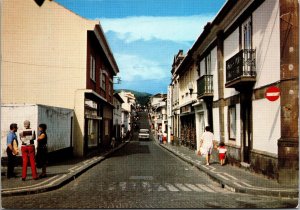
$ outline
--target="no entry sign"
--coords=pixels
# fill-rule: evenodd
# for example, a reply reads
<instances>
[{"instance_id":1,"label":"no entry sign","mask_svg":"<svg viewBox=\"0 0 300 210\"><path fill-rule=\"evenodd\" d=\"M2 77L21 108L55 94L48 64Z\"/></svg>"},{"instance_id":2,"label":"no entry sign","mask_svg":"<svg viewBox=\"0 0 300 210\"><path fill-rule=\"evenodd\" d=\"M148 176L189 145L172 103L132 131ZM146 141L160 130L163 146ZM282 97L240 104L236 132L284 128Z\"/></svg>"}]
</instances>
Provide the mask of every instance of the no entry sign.
<instances>
[{"instance_id":1,"label":"no entry sign","mask_svg":"<svg viewBox=\"0 0 300 210\"><path fill-rule=\"evenodd\" d=\"M279 98L280 94L280 90L279 88L275 86L273 86L269 87L266 91L265 96L269 101L275 101Z\"/></svg>"}]
</instances>

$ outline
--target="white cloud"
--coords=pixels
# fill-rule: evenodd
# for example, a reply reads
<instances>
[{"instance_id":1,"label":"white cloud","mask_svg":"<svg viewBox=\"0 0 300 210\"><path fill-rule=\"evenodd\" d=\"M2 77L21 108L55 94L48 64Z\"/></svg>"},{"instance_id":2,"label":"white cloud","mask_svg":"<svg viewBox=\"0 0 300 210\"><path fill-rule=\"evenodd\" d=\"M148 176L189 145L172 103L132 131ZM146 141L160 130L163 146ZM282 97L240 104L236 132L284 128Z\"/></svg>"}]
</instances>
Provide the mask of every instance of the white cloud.
<instances>
[{"instance_id":1,"label":"white cloud","mask_svg":"<svg viewBox=\"0 0 300 210\"><path fill-rule=\"evenodd\" d=\"M118 65L120 70L120 74L117 76L120 76L123 81L144 80L151 80L155 79L159 80L164 78L169 77L169 68L163 68L158 64L160 63L150 60L148 60L137 55L123 54L115 54L116 60L118 61Z\"/></svg>"},{"instance_id":2,"label":"white cloud","mask_svg":"<svg viewBox=\"0 0 300 210\"><path fill-rule=\"evenodd\" d=\"M139 17L114 18L104 18L99 20L105 33L111 31L116 33L119 39L121 39L128 43L129 42L140 40L148 41L152 39L158 39L179 42L191 41L195 41L202 31L204 26L207 22L212 21L213 15L207 14L209 15L182 16L174 17L176 16L166 17L138 16Z\"/></svg>"}]
</instances>

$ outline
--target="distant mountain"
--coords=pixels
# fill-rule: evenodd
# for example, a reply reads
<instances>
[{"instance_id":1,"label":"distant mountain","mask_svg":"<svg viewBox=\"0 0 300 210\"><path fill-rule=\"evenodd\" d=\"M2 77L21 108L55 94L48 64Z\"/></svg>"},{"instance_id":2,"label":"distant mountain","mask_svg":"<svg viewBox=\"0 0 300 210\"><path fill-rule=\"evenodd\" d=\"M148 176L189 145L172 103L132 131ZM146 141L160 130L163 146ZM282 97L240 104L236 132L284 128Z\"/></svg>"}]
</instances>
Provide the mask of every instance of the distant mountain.
<instances>
[{"instance_id":1,"label":"distant mountain","mask_svg":"<svg viewBox=\"0 0 300 210\"><path fill-rule=\"evenodd\" d=\"M137 103L141 104L142 106L147 104L148 101L150 97L151 96L153 95L145 92L141 92L127 89L118 89L114 91L119 93L123 90L124 91L133 93L135 95Z\"/></svg>"}]
</instances>

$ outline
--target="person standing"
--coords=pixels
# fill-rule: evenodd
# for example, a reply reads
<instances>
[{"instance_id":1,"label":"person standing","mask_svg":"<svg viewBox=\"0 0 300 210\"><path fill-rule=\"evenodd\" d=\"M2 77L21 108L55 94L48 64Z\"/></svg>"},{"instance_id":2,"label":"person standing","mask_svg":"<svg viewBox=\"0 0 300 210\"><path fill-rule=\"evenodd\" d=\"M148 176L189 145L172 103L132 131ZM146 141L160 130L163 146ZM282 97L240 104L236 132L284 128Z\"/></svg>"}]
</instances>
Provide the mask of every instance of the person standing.
<instances>
[{"instance_id":1,"label":"person standing","mask_svg":"<svg viewBox=\"0 0 300 210\"><path fill-rule=\"evenodd\" d=\"M37 175L35 159L35 151L34 140L36 139L36 135L34 130L30 128L30 121L26 120L24 122L24 129L21 133L20 131L20 138L22 142L22 147L21 147L23 163L22 170L22 181L25 181L26 179L27 173L28 159L29 157L30 165L31 165L32 177L35 181L36 180L38 179Z\"/></svg>"},{"instance_id":2,"label":"person standing","mask_svg":"<svg viewBox=\"0 0 300 210\"><path fill-rule=\"evenodd\" d=\"M47 157L48 153L47 144L47 136L46 131L47 127L46 124L40 124L38 130L39 128L39 135L37 140L38 144L37 148L36 161L37 168L42 168L42 172L39 176L39 178L44 178L48 175L46 175Z\"/></svg>"},{"instance_id":3,"label":"person standing","mask_svg":"<svg viewBox=\"0 0 300 210\"><path fill-rule=\"evenodd\" d=\"M162 133L160 129L158 132L158 136L159 144L162 144Z\"/></svg>"},{"instance_id":4,"label":"person standing","mask_svg":"<svg viewBox=\"0 0 300 210\"><path fill-rule=\"evenodd\" d=\"M165 130L162 136L164 136L162 138L163 144L166 144L167 142L167 134Z\"/></svg>"},{"instance_id":5,"label":"person standing","mask_svg":"<svg viewBox=\"0 0 300 210\"><path fill-rule=\"evenodd\" d=\"M16 133L18 129L18 127L16 123L12 123L10 126L10 131L7 136L7 150L6 148L8 162L7 163L7 178L9 179L16 176L14 173L14 169L16 161L16 156L18 153L18 142Z\"/></svg>"},{"instance_id":6,"label":"person standing","mask_svg":"<svg viewBox=\"0 0 300 210\"><path fill-rule=\"evenodd\" d=\"M202 154L206 155L206 165L209 165L210 160L210 156L212 152L213 146L213 142L215 139L214 135L211 131L210 126L206 126L205 128L205 132L203 134L201 138L200 148L202 148Z\"/></svg>"}]
</instances>

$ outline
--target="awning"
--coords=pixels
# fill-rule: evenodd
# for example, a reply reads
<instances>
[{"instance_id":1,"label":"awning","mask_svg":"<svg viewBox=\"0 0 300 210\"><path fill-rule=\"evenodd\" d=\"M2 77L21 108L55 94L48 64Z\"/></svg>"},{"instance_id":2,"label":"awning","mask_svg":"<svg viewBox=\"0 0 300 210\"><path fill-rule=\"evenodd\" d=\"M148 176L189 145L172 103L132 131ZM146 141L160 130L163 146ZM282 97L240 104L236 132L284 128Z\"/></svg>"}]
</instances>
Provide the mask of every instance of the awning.
<instances>
[{"instance_id":1,"label":"awning","mask_svg":"<svg viewBox=\"0 0 300 210\"><path fill-rule=\"evenodd\" d=\"M98 103L100 103L111 106L113 108L115 108L115 106L109 102L103 97L97 93L93 90L89 89L87 89L83 92L85 92L85 96L86 98Z\"/></svg>"}]
</instances>

